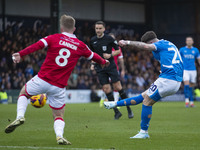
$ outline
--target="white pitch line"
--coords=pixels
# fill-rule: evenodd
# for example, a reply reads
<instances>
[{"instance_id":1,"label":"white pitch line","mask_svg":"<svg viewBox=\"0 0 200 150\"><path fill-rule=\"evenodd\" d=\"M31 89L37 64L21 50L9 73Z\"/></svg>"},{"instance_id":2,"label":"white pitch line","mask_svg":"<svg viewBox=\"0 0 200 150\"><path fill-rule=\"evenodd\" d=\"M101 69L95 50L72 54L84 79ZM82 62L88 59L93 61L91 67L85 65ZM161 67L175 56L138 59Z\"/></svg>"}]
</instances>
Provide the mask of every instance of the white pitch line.
<instances>
[{"instance_id":1,"label":"white pitch line","mask_svg":"<svg viewBox=\"0 0 200 150\"><path fill-rule=\"evenodd\" d=\"M27 146L0 146L0 148L4 148L19 149L37 149L35 150L40 149L52 149L55 150L53 149L64 150L112 150L110 149L98 149L84 148L71 148L57 147L41 147Z\"/></svg>"}]
</instances>

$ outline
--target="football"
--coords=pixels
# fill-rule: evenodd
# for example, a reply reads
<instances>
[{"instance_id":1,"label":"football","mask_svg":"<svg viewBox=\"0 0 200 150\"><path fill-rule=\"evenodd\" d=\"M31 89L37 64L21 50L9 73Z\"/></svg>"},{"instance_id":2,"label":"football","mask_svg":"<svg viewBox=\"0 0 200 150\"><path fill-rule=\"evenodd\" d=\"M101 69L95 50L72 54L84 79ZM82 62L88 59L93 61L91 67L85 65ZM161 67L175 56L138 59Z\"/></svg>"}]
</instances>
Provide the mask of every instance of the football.
<instances>
[{"instance_id":1,"label":"football","mask_svg":"<svg viewBox=\"0 0 200 150\"><path fill-rule=\"evenodd\" d=\"M37 108L41 108L42 107L46 104L46 100L47 100L46 94L41 94L33 96L30 98L30 101L31 105Z\"/></svg>"}]
</instances>

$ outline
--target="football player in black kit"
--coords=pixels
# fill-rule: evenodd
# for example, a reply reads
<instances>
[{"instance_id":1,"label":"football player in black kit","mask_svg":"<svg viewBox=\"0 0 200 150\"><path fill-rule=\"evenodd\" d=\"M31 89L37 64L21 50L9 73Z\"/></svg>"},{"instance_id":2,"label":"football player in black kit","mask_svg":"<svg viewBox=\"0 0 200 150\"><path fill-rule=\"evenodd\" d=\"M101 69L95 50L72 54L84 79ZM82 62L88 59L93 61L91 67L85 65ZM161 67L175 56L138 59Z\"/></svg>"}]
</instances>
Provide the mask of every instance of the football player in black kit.
<instances>
[{"instance_id":1,"label":"football player in black kit","mask_svg":"<svg viewBox=\"0 0 200 150\"><path fill-rule=\"evenodd\" d=\"M102 21L97 21L95 24L95 26L96 36L92 37L90 42L91 50L95 52L101 56L101 57L109 60L110 61L110 65L107 67L102 68L100 65L92 63L91 68L91 70L96 70L100 83L103 87L103 91L104 91L109 101L114 101L114 98L109 79L110 77L113 88L113 89L119 92L121 98L123 99L127 98L127 96L125 92L122 88L121 82L120 81L119 76L116 65L114 61L113 56L115 56L119 54L120 52L119 47L117 43L111 36L104 34L105 28L105 23ZM116 108L114 108L115 115L115 119L119 119L122 115L120 111ZM128 106L127 105L128 117L129 118L133 118L133 113L130 107ZM112 48L116 49L112 52Z\"/></svg>"}]
</instances>

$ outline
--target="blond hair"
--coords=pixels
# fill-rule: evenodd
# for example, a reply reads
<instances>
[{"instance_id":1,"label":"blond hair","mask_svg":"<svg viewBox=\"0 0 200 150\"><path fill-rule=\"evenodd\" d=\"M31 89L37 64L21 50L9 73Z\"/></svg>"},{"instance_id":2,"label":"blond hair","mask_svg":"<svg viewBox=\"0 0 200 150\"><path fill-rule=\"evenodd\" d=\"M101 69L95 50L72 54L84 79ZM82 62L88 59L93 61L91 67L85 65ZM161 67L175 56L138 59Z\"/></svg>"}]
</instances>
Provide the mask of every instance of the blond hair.
<instances>
[{"instance_id":1,"label":"blond hair","mask_svg":"<svg viewBox=\"0 0 200 150\"><path fill-rule=\"evenodd\" d=\"M62 15L60 19L60 25L64 30L68 31L72 31L75 27L75 19L71 16L66 15Z\"/></svg>"}]
</instances>

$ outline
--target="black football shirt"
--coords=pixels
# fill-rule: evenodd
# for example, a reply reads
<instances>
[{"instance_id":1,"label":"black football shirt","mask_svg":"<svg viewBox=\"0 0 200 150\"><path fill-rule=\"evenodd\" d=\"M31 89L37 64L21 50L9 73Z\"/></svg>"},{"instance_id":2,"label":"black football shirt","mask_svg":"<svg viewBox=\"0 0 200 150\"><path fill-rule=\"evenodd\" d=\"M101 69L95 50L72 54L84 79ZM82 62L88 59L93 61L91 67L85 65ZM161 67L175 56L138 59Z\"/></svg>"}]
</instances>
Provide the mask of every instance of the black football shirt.
<instances>
[{"instance_id":1,"label":"black football shirt","mask_svg":"<svg viewBox=\"0 0 200 150\"><path fill-rule=\"evenodd\" d=\"M119 50L119 47L117 41L112 38L111 36L104 34L105 35L101 38L99 38L96 36L92 37L90 43L90 47L92 51L98 54L103 58L103 53L106 53L111 54L112 52L112 48L116 49L114 50ZM110 62L110 67L114 65L116 66L114 60L114 58L112 57L108 59ZM97 69L100 69L101 68L100 65L96 64Z\"/></svg>"}]
</instances>

